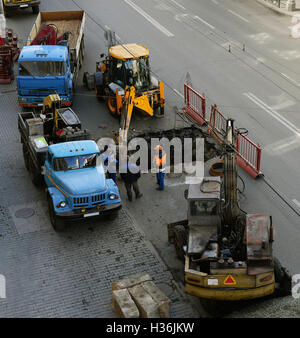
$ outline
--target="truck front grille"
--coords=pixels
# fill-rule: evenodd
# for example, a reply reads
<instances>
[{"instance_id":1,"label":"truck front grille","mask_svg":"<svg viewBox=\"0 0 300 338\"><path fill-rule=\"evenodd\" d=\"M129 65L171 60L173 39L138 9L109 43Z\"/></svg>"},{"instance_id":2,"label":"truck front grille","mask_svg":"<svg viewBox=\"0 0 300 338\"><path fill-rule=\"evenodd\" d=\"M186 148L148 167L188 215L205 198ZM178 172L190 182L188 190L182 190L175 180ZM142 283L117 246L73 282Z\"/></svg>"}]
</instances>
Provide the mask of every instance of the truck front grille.
<instances>
[{"instance_id":1,"label":"truck front grille","mask_svg":"<svg viewBox=\"0 0 300 338\"><path fill-rule=\"evenodd\" d=\"M105 194L98 194L91 197L92 206L98 205L104 202L105 200Z\"/></svg>"},{"instance_id":2,"label":"truck front grille","mask_svg":"<svg viewBox=\"0 0 300 338\"><path fill-rule=\"evenodd\" d=\"M106 194L104 193L100 194L98 194L90 196L79 197L73 198L73 207L76 208L88 208L95 207L95 206L103 204L105 201Z\"/></svg>"},{"instance_id":3,"label":"truck front grille","mask_svg":"<svg viewBox=\"0 0 300 338\"><path fill-rule=\"evenodd\" d=\"M74 207L88 207L89 205L89 197L80 197L78 198L73 198L73 201Z\"/></svg>"}]
</instances>

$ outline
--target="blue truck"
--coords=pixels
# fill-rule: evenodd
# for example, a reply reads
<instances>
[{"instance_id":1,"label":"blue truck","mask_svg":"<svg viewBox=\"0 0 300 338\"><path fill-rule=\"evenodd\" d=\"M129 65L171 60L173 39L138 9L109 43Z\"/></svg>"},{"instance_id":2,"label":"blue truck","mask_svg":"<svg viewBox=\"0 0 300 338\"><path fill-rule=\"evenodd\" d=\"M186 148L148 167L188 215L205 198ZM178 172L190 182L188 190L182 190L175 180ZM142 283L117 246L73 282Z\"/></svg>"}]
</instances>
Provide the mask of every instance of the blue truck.
<instances>
[{"instance_id":1,"label":"blue truck","mask_svg":"<svg viewBox=\"0 0 300 338\"><path fill-rule=\"evenodd\" d=\"M58 94L61 99L61 105L65 107L71 106L73 101L73 96L79 71L83 63L84 53L84 33L85 15L84 11L69 11L67 12L40 12L35 22L27 40L26 44L22 49L18 60L17 75L17 80L18 102L21 107L42 107L44 98L52 94Z\"/></svg>"},{"instance_id":2,"label":"blue truck","mask_svg":"<svg viewBox=\"0 0 300 338\"><path fill-rule=\"evenodd\" d=\"M49 213L52 226L56 230L63 230L65 226L65 220L76 220L105 215L112 219L116 217L122 205L118 188L112 179L106 178L99 149L95 141L91 140L88 131L82 129L80 119L70 107L64 108L60 107L61 99L55 94L44 98L42 113L24 112L18 114L18 128L20 133L25 166L29 173L33 183L37 186L46 185Z\"/></svg>"},{"instance_id":3,"label":"blue truck","mask_svg":"<svg viewBox=\"0 0 300 338\"><path fill-rule=\"evenodd\" d=\"M118 188L112 179L106 179L99 149L96 143L90 140L84 141L76 141L50 145L46 154L45 169L45 180L47 187L47 195L49 212L51 223L56 230L61 230L65 225L64 220L78 220L91 217L107 215L111 218L115 218L122 205Z\"/></svg>"}]
</instances>

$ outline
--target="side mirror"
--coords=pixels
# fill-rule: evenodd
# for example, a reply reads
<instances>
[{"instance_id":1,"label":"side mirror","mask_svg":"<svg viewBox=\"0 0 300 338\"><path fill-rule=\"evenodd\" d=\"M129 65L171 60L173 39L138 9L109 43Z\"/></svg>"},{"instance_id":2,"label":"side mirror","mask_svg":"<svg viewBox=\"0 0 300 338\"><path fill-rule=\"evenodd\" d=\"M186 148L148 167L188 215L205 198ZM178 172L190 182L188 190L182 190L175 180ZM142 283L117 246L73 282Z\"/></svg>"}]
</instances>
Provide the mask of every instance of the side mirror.
<instances>
[{"instance_id":1,"label":"side mirror","mask_svg":"<svg viewBox=\"0 0 300 338\"><path fill-rule=\"evenodd\" d=\"M187 188L184 192L184 198L187 199L188 197L188 190Z\"/></svg>"}]
</instances>

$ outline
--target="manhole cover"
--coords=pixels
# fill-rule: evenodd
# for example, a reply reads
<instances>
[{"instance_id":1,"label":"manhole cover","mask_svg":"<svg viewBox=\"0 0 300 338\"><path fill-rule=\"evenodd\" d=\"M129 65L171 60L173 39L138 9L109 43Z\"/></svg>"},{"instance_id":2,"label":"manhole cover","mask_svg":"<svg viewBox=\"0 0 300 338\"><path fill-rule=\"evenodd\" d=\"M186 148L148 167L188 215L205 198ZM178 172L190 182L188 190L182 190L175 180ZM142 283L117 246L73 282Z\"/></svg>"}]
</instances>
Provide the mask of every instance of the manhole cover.
<instances>
[{"instance_id":1,"label":"manhole cover","mask_svg":"<svg viewBox=\"0 0 300 338\"><path fill-rule=\"evenodd\" d=\"M35 213L34 209L30 208L22 208L24 209L17 210L15 213L15 217L18 218L28 218L34 215Z\"/></svg>"}]
</instances>

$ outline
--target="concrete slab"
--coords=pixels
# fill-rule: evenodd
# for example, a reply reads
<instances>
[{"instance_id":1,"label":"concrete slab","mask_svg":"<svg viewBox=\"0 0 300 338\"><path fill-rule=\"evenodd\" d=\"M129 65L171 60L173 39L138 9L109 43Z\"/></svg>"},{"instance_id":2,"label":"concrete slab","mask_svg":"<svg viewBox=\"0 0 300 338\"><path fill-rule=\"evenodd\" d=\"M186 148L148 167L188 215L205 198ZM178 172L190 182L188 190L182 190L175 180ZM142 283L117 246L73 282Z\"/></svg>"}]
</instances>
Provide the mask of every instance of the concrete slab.
<instances>
[{"instance_id":1,"label":"concrete slab","mask_svg":"<svg viewBox=\"0 0 300 338\"><path fill-rule=\"evenodd\" d=\"M123 318L139 318L139 311L136 305L132 299L127 289L122 289L120 290L115 290L112 292L113 306L114 310L118 316L118 317Z\"/></svg>"}]
</instances>

